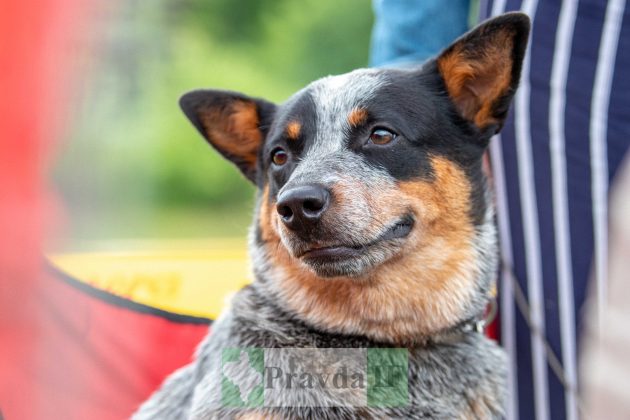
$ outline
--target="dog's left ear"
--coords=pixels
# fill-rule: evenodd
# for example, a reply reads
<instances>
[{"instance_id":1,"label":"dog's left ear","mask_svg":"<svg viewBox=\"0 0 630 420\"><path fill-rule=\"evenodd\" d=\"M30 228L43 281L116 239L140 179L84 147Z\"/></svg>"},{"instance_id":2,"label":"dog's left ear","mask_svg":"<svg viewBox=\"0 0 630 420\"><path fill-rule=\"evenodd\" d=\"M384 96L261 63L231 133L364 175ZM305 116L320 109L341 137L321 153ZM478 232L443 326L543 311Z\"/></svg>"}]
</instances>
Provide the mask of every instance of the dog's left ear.
<instances>
[{"instance_id":1,"label":"dog's left ear","mask_svg":"<svg viewBox=\"0 0 630 420\"><path fill-rule=\"evenodd\" d=\"M180 100L180 105L183 111L197 129L213 147L226 158L233 162L250 181L256 183L256 176L258 155L274 116L276 108L274 104L261 99L252 98L236 92L216 90L197 90L184 94Z\"/></svg>"},{"instance_id":2,"label":"dog's left ear","mask_svg":"<svg viewBox=\"0 0 630 420\"><path fill-rule=\"evenodd\" d=\"M475 124L481 130L492 129L493 133L500 130L506 117L510 103L518 85L522 63L527 45L530 23L528 16L522 13L507 13L485 22L464 35L443 51L437 59L437 66L450 97L461 116Z\"/></svg>"}]
</instances>

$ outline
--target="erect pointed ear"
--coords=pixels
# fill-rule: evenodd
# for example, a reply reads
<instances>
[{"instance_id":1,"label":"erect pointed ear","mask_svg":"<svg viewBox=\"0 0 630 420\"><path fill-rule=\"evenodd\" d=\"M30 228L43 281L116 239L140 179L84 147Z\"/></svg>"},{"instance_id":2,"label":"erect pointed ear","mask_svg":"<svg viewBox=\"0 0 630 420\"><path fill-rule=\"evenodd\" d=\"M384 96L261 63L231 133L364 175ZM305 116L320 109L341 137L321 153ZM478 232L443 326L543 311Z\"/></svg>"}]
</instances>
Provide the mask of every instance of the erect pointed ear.
<instances>
[{"instance_id":1,"label":"erect pointed ear","mask_svg":"<svg viewBox=\"0 0 630 420\"><path fill-rule=\"evenodd\" d=\"M524 13L508 13L486 21L458 39L437 57L437 67L444 81L449 95L461 116L472 122L480 129L492 129L495 133L500 130L507 114L511 100L518 85L522 63L527 45L530 26L530 19Z\"/></svg>"},{"instance_id":2,"label":"erect pointed ear","mask_svg":"<svg viewBox=\"0 0 630 420\"><path fill-rule=\"evenodd\" d=\"M206 139L215 148L226 158L233 162L251 182L256 182L257 161L260 148L263 143L276 110L276 105L260 99L251 98L236 92L213 90L196 90L183 95L180 100L180 105L183 111L197 129Z\"/></svg>"}]
</instances>

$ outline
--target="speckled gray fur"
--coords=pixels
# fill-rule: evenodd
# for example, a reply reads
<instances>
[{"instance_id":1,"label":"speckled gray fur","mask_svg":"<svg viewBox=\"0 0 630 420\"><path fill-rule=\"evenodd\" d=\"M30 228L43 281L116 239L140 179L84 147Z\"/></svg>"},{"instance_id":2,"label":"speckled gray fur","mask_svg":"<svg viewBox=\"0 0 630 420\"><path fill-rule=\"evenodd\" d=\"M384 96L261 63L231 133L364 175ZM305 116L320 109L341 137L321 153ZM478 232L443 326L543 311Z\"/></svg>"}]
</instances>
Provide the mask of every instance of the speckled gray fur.
<instances>
[{"instance_id":1,"label":"speckled gray fur","mask_svg":"<svg viewBox=\"0 0 630 420\"><path fill-rule=\"evenodd\" d=\"M222 349L232 347L391 347L386 343L378 343L365 338L330 334L313 329L275 305L271 296L261 294L256 284L243 289L234 297L231 310L213 325L212 331L199 348L194 362L172 374L157 392L140 409L133 418L137 420L156 419L214 419L237 418L242 414L274 414L274 418L303 419L407 418L438 419L469 418L499 418L502 412L506 375L506 359L503 351L492 341L473 331L463 332L440 341L409 349L409 378L410 406L402 408L380 409L366 407L326 408L263 408L258 411L220 407L220 358Z\"/></svg>"}]
</instances>

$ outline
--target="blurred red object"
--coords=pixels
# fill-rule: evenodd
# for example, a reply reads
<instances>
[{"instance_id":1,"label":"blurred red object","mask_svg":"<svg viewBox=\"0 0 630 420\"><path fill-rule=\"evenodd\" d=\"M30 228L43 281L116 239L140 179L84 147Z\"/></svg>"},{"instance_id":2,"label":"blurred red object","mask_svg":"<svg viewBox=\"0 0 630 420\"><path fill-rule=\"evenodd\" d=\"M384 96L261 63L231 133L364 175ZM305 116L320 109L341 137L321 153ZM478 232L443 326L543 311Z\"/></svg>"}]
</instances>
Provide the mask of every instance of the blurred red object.
<instances>
[{"instance_id":1,"label":"blurred red object","mask_svg":"<svg viewBox=\"0 0 630 420\"><path fill-rule=\"evenodd\" d=\"M81 289L44 268L41 242L54 223L55 200L46 187L45 174L69 111L68 105L77 76L71 53L86 35L96 3L76 0L52 0L26 1L0 0L0 419L125 419L161 382L166 374L190 360L194 346L208 330L204 323L173 322L151 313L138 311Z\"/></svg>"},{"instance_id":2,"label":"blurred red object","mask_svg":"<svg viewBox=\"0 0 630 420\"><path fill-rule=\"evenodd\" d=\"M0 407L8 418L33 418L37 403L37 394L32 382L25 377L28 373L24 370L36 353L39 334L39 312L36 301L41 273L41 246L50 200L45 194L43 171L48 160L59 130L58 122L63 110L57 107L64 92L63 84L59 77L64 73L62 57L57 56L70 40L77 21L83 17L85 10L77 0L42 0L37 2L2 0L0 4L0 124L0 383Z\"/></svg>"}]
</instances>

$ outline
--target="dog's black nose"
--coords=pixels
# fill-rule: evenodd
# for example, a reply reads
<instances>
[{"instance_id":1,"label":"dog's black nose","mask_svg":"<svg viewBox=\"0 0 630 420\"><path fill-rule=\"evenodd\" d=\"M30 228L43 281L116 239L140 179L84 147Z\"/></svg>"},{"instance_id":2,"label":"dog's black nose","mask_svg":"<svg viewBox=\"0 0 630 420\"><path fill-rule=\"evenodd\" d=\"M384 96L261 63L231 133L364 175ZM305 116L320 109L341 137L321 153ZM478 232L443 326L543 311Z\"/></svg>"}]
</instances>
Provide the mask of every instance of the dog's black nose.
<instances>
[{"instance_id":1,"label":"dog's black nose","mask_svg":"<svg viewBox=\"0 0 630 420\"><path fill-rule=\"evenodd\" d=\"M289 228L293 230L300 230L311 226L319 220L328 207L330 200L330 194L327 189L320 185L304 185L296 187L290 188L284 191L279 195L276 209L284 224Z\"/></svg>"}]
</instances>

